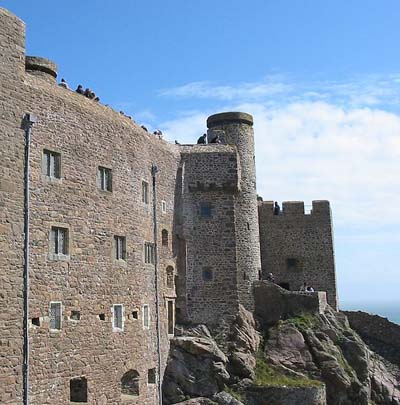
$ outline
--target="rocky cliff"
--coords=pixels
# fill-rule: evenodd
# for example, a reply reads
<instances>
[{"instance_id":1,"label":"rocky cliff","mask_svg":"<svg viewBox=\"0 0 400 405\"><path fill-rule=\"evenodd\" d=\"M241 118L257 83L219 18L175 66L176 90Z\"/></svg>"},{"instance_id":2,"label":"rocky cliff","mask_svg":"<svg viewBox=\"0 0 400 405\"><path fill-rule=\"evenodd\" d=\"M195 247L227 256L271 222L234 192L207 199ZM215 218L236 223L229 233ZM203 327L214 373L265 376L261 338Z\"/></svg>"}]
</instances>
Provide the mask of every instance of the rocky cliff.
<instances>
[{"instance_id":1,"label":"rocky cliff","mask_svg":"<svg viewBox=\"0 0 400 405\"><path fill-rule=\"evenodd\" d=\"M163 385L164 404L229 404L234 405L279 404L292 405L299 404L360 405L377 404L400 405L400 380L396 376L398 369L396 365L389 363L371 350L350 326L345 315L326 307L323 313L304 313L291 316L282 314L282 319L269 323L262 319L254 320L253 315L241 308L234 323L223 333L217 330L210 331L203 324L179 329L180 335L171 340L171 350Z\"/></svg>"}]
</instances>

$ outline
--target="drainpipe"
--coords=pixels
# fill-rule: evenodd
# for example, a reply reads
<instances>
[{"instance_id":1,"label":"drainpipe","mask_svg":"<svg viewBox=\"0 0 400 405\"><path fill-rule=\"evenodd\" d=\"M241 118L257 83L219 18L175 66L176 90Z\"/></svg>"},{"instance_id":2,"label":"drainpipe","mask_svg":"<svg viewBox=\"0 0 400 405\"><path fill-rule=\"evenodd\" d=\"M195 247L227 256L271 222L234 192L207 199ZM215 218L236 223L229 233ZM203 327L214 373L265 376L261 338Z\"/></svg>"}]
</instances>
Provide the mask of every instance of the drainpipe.
<instances>
[{"instance_id":1,"label":"drainpipe","mask_svg":"<svg viewBox=\"0 0 400 405\"><path fill-rule=\"evenodd\" d=\"M30 176L30 167L29 163L30 159L30 146L32 125L37 121L36 116L30 113L26 113L23 118L21 128L25 130L25 149L24 172L24 256L23 279L23 405L29 405L29 321L29 242L29 222L30 212L29 208Z\"/></svg>"},{"instance_id":2,"label":"drainpipe","mask_svg":"<svg viewBox=\"0 0 400 405\"><path fill-rule=\"evenodd\" d=\"M158 365L158 381L157 379L158 387L158 393L159 405L162 405L162 384L161 371L162 365L161 342L160 310L159 286L158 269L158 246L157 242L158 238L157 210L156 180L156 175L158 171L157 165L153 164L151 170L152 177L153 195L153 212L154 234L154 266L155 282L156 304L156 321L157 343Z\"/></svg>"}]
</instances>

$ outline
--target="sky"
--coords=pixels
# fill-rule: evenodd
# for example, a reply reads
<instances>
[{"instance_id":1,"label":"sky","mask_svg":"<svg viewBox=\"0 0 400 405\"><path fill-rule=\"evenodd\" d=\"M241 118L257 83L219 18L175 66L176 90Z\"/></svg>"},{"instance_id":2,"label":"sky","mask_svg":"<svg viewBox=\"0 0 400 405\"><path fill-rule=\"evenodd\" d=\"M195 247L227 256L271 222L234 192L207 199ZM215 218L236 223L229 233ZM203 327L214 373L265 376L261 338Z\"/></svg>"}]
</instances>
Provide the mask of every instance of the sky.
<instances>
[{"instance_id":1,"label":"sky","mask_svg":"<svg viewBox=\"0 0 400 405\"><path fill-rule=\"evenodd\" d=\"M94 90L102 102L124 112L151 129L161 129L168 140L192 144L204 132L207 115L225 111L246 111L254 116L258 193L266 200L302 200L309 206L312 200L330 199L333 213L339 299L343 308L356 305L360 308L376 303L400 307L400 57L398 42L400 35L400 2L396 0L249 0L245 1L229 0L146 0L90 0L48 1L0 0L0 4L20 17L27 25L27 54L49 58L59 65L59 78L64 77L71 87L81 84Z\"/></svg>"}]
</instances>

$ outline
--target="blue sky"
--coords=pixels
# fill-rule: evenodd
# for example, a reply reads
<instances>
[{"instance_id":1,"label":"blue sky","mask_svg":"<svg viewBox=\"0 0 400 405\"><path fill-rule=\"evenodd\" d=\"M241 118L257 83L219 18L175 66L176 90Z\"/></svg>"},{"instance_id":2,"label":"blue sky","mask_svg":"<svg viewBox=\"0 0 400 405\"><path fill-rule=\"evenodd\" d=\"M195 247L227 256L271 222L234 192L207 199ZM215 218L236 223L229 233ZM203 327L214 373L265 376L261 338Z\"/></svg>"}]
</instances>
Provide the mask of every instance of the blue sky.
<instances>
[{"instance_id":1,"label":"blue sky","mask_svg":"<svg viewBox=\"0 0 400 405\"><path fill-rule=\"evenodd\" d=\"M374 301L400 305L400 234L400 96L400 55L398 50L400 3L396 0L296 0L202 1L72 0L66 2L37 0L33 3L9 0L0 2L27 23L27 54L51 58L59 65L59 77L64 77L72 87L80 83L93 89L105 103L125 112L151 129L160 128L170 141L193 142L205 129L205 119L210 114L227 110L242 110L253 114L255 119L258 190L264 199L295 200L329 199L332 205L335 225L336 256L340 298L343 303Z\"/></svg>"}]
</instances>

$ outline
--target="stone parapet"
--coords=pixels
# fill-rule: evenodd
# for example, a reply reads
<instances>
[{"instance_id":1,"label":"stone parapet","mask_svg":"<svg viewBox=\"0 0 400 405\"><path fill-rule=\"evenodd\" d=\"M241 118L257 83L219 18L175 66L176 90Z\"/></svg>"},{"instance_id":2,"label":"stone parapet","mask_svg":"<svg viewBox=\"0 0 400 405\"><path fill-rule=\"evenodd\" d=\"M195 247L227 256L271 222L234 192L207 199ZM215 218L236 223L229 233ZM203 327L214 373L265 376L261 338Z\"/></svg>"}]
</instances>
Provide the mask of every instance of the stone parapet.
<instances>
[{"instance_id":1,"label":"stone parapet","mask_svg":"<svg viewBox=\"0 0 400 405\"><path fill-rule=\"evenodd\" d=\"M291 317L307 313L315 315L324 313L327 306L326 293L321 291L315 292L296 292L288 291L271 282L265 281L259 281L254 284L255 302L255 315L261 319L262 323L266 325L276 323L277 321L287 319Z\"/></svg>"}]
</instances>

